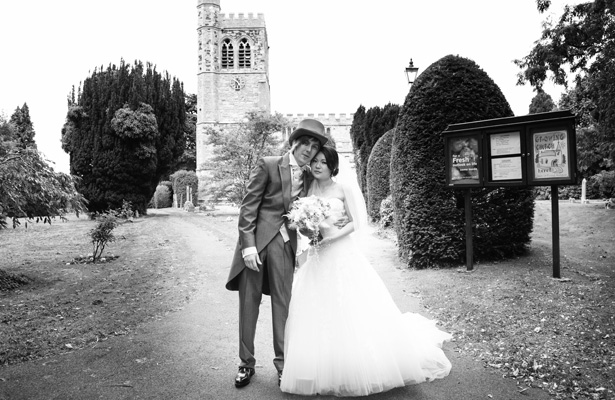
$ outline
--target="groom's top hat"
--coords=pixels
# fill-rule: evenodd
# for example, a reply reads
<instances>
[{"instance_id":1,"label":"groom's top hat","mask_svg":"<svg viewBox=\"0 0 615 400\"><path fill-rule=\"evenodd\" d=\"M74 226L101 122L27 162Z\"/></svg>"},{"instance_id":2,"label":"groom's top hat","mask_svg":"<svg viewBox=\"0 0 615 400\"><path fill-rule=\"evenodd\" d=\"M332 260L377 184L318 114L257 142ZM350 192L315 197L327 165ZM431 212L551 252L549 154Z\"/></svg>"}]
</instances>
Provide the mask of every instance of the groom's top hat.
<instances>
[{"instance_id":1,"label":"groom's top hat","mask_svg":"<svg viewBox=\"0 0 615 400\"><path fill-rule=\"evenodd\" d=\"M313 137L318 140L321 144L322 147L327 143L328 139L325 135L325 130L324 126L320 121L313 119L305 119L300 122L295 130L291 134L289 138L289 142L292 146L293 141L298 138L302 136L309 136Z\"/></svg>"}]
</instances>

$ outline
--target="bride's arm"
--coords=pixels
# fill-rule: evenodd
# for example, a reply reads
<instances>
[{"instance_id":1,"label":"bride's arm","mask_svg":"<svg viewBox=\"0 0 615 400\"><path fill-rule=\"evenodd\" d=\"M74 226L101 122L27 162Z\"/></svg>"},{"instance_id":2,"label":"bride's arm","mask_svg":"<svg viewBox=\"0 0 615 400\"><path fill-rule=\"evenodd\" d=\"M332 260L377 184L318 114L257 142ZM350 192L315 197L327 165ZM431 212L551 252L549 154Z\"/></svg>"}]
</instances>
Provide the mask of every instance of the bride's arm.
<instances>
[{"instance_id":1,"label":"bride's arm","mask_svg":"<svg viewBox=\"0 0 615 400\"><path fill-rule=\"evenodd\" d=\"M320 245L325 245L332 242L337 240L354 232L355 228L353 221L353 217L349 209L346 197L344 197L343 201L346 215L349 221L342 227L338 229L333 231L335 233L328 236L320 241Z\"/></svg>"}]
</instances>

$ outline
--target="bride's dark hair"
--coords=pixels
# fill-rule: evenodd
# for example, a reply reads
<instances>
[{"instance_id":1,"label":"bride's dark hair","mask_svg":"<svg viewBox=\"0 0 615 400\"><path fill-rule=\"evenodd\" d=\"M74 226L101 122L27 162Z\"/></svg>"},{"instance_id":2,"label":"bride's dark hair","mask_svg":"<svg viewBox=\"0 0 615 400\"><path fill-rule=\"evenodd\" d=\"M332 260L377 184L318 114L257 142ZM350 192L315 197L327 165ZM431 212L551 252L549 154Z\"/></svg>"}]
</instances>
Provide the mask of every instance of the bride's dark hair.
<instances>
[{"instance_id":1,"label":"bride's dark hair","mask_svg":"<svg viewBox=\"0 0 615 400\"><path fill-rule=\"evenodd\" d=\"M323 146L320 150L325 157L327 163L327 167L330 169L332 177L336 176L339 172L339 157L337 151L333 148L329 146Z\"/></svg>"}]
</instances>

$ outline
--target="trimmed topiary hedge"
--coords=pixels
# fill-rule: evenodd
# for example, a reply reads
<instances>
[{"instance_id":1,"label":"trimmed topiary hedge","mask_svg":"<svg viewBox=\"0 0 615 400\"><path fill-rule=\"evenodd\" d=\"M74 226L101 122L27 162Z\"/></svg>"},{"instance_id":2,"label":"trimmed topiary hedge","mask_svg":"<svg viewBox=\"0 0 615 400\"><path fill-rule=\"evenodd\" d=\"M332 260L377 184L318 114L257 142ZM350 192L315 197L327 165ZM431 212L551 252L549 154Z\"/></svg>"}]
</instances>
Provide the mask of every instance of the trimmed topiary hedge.
<instances>
[{"instance_id":1,"label":"trimmed topiary hedge","mask_svg":"<svg viewBox=\"0 0 615 400\"><path fill-rule=\"evenodd\" d=\"M380 219L380 207L382 200L386 198L390 192L390 186L389 182L390 170L391 146L395 129L391 129L384 134L375 144L368 159L367 172L367 189L368 197L367 210L373 222Z\"/></svg>"},{"instance_id":2,"label":"trimmed topiary hedge","mask_svg":"<svg viewBox=\"0 0 615 400\"><path fill-rule=\"evenodd\" d=\"M462 57L449 55L439 60L426 69L417 79L407 96L399 117L391 149L391 172L390 176L399 253L409 266L420 268L447 265L458 265L465 260L465 224L462 191L453 190L445 187L444 145L441 133L449 124L512 116L512 111L501 91L491 78L473 61ZM472 189L474 243L474 255L476 260L482 260L506 257L522 253L526 250L533 224L534 203L531 188L498 188L494 189Z\"/></svg>"}]
</instances>

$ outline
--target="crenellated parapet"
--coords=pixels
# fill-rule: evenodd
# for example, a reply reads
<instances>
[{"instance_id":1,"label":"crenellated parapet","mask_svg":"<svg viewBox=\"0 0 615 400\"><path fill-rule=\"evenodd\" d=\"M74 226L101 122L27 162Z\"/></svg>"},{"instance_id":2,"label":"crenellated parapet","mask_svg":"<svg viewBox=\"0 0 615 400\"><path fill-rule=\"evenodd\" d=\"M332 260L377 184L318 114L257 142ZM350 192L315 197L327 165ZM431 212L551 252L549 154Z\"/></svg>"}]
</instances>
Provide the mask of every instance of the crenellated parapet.
<instances>
[{"instance_id":1,"label":"crenellated parapet","mask_svg":"<svg viewBox=\"0 0 615 400\"><path fill-rule=\"evenodd\" d=\"M243 13L232 13L226 14L222 13L220 16L220 22L223 29L227 28L238 29L260 28L262 29L266 27L265 21L264 14L258 13L255 17L253 13L248 13L247 15Z\"/></svg>"},{"instance_id":2,"label":"crenellated parapet","mask_svg":"<svg viewBox=\"0 0 615 400\"><path fill-rule=\"evenodd\" d=\"M335 113L306 113L308 114L300 113L295 114L284 114L284 117L292 123L300 121L307 118L319 120L321 122L325 125L351 125L354 117L354 113L348 113L350 114L342 113L337 114Z\"/></svg>"},{"instance_id":3,"label":"crenellated parapet","mask_svg":"<svg viewBox=\"0 0 615 400\"><path fill-rule=\"evenodd\" d=\"M282 134L284 140L288 140L290 135L301 120L306 119L315 119L323 123L326 131L335 141L338 152L343 153L352 153L352 145L350 137L350 130L355 113L341 113L337 114L333 113L298 113L296 114L284 114L285 119L289 121L290 125Z\"/></svg>"}]
</instances>

